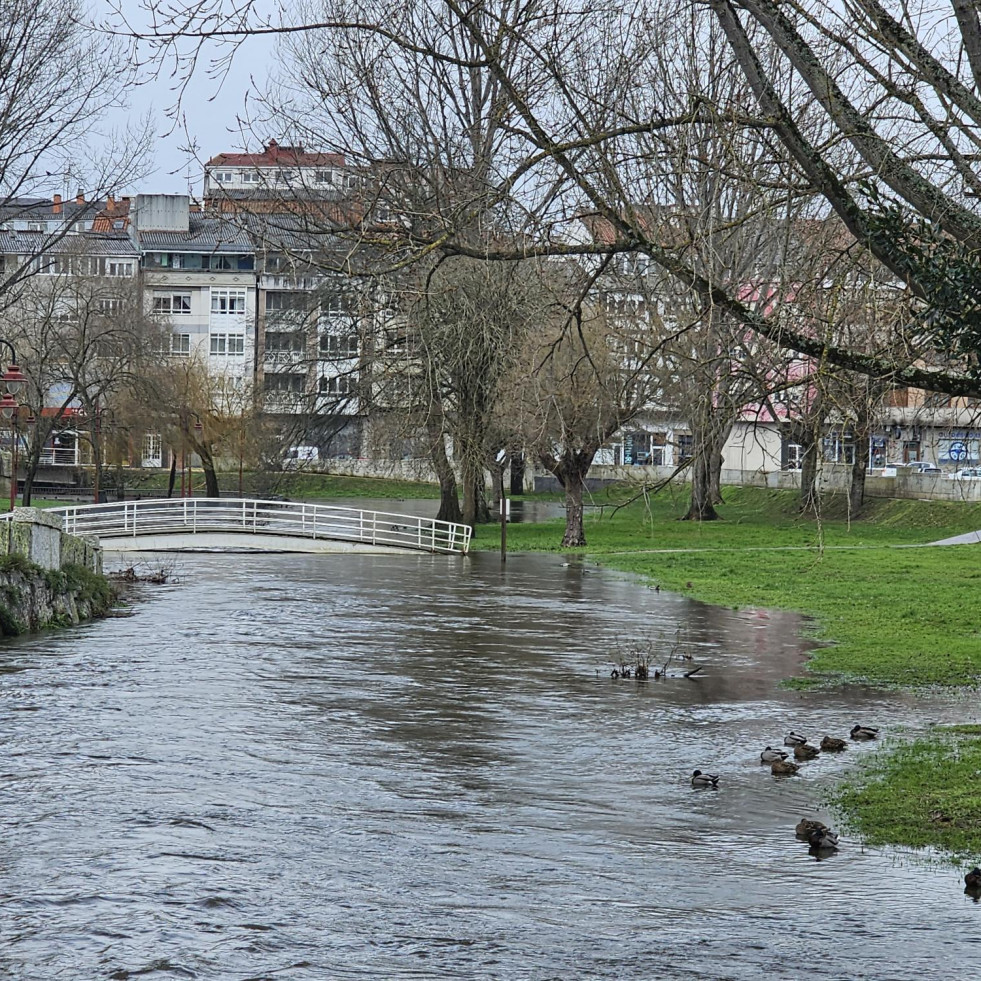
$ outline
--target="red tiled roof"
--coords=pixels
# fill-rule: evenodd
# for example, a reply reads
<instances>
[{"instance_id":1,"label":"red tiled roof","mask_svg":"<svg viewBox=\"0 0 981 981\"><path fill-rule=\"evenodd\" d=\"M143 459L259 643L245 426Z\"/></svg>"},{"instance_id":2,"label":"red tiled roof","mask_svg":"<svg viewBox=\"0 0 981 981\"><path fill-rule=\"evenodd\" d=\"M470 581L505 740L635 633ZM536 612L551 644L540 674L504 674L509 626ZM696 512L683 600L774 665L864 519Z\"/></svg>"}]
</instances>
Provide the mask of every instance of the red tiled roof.
<instances>
[{"instance_id":1,"label":"red tiled roof","mask_svg":"<svg viewBox=\"0 0 981 981\"><path fill-rule=\"evenodd\" d=\"M301 146L280 146L275 140L271 140L262 153L221 153L213 157L206 163L206 167L224 166L261 167L289 165L294 166L345 166L345 158L342 154L309 152Z\"/></svg>"}]
</instances>

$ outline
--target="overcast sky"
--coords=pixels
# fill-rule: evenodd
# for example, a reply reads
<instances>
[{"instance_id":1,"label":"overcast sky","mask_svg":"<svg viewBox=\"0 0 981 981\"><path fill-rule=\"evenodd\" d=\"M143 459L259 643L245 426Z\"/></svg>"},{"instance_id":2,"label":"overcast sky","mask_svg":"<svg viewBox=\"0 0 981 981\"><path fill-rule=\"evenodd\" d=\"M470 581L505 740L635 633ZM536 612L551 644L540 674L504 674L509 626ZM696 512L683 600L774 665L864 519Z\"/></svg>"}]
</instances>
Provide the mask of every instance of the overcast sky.
<instances>
[{"instance_id":1,"label":"overcast sky","mask_svg":"<svg viewBox=\"0 0 981 981\"><path fill-rule=\"evenodd\" d=\"M240 121L247 113L247 94L256 86L262 87L265 83L275 54L275 42L270 38L250 38L239 51L224 79L210 78L201 64L185 90L180 108L179 128L168 115L177 98L174 80L166 77L149 80L130 94L129 116L136 120L152 112L155 136L150 174L130 192L186 193L200 195L202 188L202 163L216 154L225 151L241 151L247 141L258 149L255 139L243 133ZM91 0L93 14L104 21L109 17L110 0ZM127 0L122 9L136 13L137 2ZM125 124L128 119L110 120L113 125ZM196 149L195 157L188 152L189 147Z\"/></svg>"}]
</instances>

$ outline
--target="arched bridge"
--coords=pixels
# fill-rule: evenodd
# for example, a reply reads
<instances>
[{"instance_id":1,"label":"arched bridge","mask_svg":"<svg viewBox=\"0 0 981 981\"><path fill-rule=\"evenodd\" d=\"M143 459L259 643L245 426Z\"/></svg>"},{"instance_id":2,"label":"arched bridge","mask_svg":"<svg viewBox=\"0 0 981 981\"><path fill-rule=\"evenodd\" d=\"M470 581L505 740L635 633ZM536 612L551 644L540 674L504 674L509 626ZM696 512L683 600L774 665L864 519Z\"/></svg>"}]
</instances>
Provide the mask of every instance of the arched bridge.
<instances>
[{"instance_id":1,"label":"arched bridge","mask_svg":"<svg viewBox=\"0 0 981 981\"><path fill-rule=\"evenodd\" d=\"M299 502L237 499L180 498L130 501L53 508L51 513L62 515L64 531L72 534L97 536L105 549L117 551L154 550L174 551L207 550L287 551L306 552L404 550L467 554L472 530L466 525L401 514Z\"/></svg>"}]
</instances>

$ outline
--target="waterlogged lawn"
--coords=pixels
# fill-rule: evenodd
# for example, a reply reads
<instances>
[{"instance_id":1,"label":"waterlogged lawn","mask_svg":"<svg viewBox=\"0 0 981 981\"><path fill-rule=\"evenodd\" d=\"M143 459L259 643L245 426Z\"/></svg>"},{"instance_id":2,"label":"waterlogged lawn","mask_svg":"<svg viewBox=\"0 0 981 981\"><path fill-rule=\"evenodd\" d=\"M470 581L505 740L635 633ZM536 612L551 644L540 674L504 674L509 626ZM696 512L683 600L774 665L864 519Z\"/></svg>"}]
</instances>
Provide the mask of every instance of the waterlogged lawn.
<instances>
[{"instance_id":1,"label":"waterlogged lawn","mask_svg":"<svg viewBox=\"0 0 981 981\"><path fill-rule=\"evenodd\" d=\"M871 844L940 847L956 855L969 857L973 864L981 854L981 726L965 726L939 731L931 737L885 749L864 762L855 778L840 787L833 802L847 813L850 824Z\"/></svg>"},{"instance_id":2,"label":"waterlogged lawn","mask_svg":"<svg viewBox=\"0 0 981 981\"><path fill-rule=\"evenodd\" d=\"M873 501L864 520L849 522L833 503L822 522L797 517L795 494L741 488L726 490L725 521L698 524L676 520L688 503L683 493L654 499L649 507L639 502L615 512L608 505L588 517L586 554L609 566L642 575L663 586L720 606L790 608L814 618L813 635L830 644L817 650L808 668L814 673L902 685L960 685L976 683L981 674L981 550L978 546L895 548L930 541L981 528L981 506L943 502ZM558 549L562 522L544 524L509 526L508 543L511 549ZM475 547L493 548L499 541L495 530L480 528Z\"/></svg>"}]
</instances>

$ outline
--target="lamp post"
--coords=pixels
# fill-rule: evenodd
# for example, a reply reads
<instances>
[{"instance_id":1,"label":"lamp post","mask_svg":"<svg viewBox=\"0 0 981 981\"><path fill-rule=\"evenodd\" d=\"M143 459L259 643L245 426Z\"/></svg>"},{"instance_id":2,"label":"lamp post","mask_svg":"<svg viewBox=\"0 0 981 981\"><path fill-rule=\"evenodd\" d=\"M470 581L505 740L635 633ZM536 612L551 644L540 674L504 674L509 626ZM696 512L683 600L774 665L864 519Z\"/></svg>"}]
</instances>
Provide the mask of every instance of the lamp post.
<instances>
[{"instance_id":1,"label":"lamp post","mask_svg":"<svg viewBox=\"0 0 981 981\"><path fill-rule=\"evenodd\" d=\"M193 469L192 465L193 447L192 445L192 452L188 456L188 498L193 497ZM199 418L192 412L197 419L193 427L195 435L195 439L200 443L203 430L203 426Z\"/></svg>"}]
</instances>

